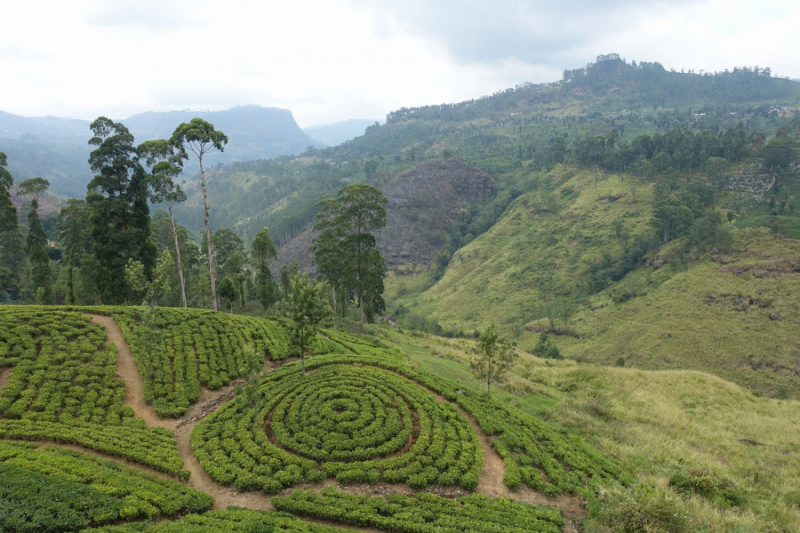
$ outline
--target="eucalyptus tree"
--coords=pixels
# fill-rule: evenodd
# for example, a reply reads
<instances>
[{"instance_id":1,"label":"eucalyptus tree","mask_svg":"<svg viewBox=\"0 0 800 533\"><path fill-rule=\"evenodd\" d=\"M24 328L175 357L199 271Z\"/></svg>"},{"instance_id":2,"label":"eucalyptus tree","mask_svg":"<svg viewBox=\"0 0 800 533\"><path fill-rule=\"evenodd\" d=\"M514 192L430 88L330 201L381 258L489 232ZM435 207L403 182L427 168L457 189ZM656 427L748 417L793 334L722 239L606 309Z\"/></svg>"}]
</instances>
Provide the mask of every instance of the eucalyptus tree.
<instances>
[{"instance_id":1,"label":"eucalyptus tree","mask_svg":"<svg viewBox=\"0 0 800 533\"><path fill-rule=\"evenodd\" d=\"M38 215L39 200L50 185L48 180L38 177L23 181L20 185L18 191L20 195L26 197L31 203L28 219L29 230L26 243L30 255L31 269L31 280L33 291L36 296L37 303L44 304L53 304L53 295L52 276L50 266L50 260L46 250L48 242L44 228Z\"/></svg>"},{"instance_id":2,"label":"eucalyptus tree","mask_svg":"<svg viewBox=\"0 0 800 533\"><path fill-rule=\"evenodd\" d=\"M487 397L489 396L492 383L504 383L510 369L517 357L516 351L508 344L499 342L497 329L494 321L480 336L477 344L472 350L475 357L469 365L478 378L486 382L487 386Z\"/></svg>"},{"instance_id":3,"label":"eucalyptus tree","mask_svg":"<svg viewBox=\"0 0 800 533\"><path fill-rule=\"evenodd\" d=\"M204 219L206 230L209 272L212 304L214 310L219 310L219 304L216 292L216 269L214 259L214 250L211 238L211 232L209 222L209 207L207 197L207 192L203 162L204 157L209 153L217 151L224 151L224 147L229 142L227 137L222 131L216 131L213 125L200 118L194 118L188 123L182 123L175 130L169 142L178 150L183 158L188 158L187 150L191 151L198 159L201 176L201 185L204 207Z\"/></svg>"},{"instance_id":4,"label":"eucalyptus tree","mask_svg":"<svg viewBox=\"0 0 800 533\"><path fill-rule=\"evenodd\" d=\"M185 201L187 197L180 185L176 185L175 180L183 171L183 159L180 154L176 153L174 146L165 140L152 140L141 143L137 149L140 157L144 158L147 164L151 169L149 178L150 200L154 203L167 203L176 254L176 261L183 307L187 307L186 289L181 257L181 252L176 225L173 213L174 204Z\"/></svg>"}]
</instances>

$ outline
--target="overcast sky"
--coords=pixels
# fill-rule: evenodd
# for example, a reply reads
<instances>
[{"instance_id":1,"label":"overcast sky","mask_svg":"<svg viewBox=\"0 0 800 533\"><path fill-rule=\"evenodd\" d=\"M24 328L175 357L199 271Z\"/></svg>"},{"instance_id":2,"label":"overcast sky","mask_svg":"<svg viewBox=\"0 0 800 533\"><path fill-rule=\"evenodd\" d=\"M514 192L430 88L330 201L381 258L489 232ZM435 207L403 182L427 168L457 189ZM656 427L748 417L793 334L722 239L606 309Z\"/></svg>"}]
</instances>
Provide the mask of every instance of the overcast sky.
<instances>
[{"instance_id":1,"label":"overcast sky","mask_svg":"<svg viewBox=\"0 0 800 533\"><path fill-rule=\"evenodd\" d=\"M800 3L795 0L591 0L457 0L370 1L366 0L121 0L3 1L3 19L0 25L0 110L25 116L52 115L91 119L103 114L117 119L148 110L224 109L241 103L290 108L301 127L351 118L379 118L399 107L462 101L526 82L560 80L562 69L583 66L600 54L615 52L630 61L658 61L668 68L712 71L746 65L773 68L773 73L800 79Z\"/></svg>"}]
</instances>

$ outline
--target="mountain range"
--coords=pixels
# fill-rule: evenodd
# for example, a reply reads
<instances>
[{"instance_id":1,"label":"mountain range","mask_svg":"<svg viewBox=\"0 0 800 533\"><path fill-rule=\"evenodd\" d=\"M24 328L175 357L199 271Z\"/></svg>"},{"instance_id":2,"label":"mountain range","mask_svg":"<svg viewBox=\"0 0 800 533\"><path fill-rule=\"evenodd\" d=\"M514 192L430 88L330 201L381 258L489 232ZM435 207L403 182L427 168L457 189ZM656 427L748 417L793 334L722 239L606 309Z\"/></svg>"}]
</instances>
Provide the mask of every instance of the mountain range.
<instances>
[{"instance_id":1,"label":"mountain range","mask_svg":"<svg viewBox=\"0 0 800 533\"><path fill-rule=\"evenodd\" d=\"M213 153L208 156L209 166L258 159L264 159L301 153L310 146L323 147L322 143L314 140L300 129L289 110L256 106L238 106L224 111L190 111L148 112L131 116L120 121L127 126L138 142L170 136L178 124L199 117L209 121L229 137L229 143L224 152ZM50 193L71 197L83 197L92 175L87 160L91 148L88 144L91 134L89 127L91 121L52 117L37 117L31 118L0 112L0 150L8 155L10 171L17 181L39 176L51 181ZM191 176L197 171L196 164L190 160L186 162L184 175Z\"/></svg>"}]
</instances>

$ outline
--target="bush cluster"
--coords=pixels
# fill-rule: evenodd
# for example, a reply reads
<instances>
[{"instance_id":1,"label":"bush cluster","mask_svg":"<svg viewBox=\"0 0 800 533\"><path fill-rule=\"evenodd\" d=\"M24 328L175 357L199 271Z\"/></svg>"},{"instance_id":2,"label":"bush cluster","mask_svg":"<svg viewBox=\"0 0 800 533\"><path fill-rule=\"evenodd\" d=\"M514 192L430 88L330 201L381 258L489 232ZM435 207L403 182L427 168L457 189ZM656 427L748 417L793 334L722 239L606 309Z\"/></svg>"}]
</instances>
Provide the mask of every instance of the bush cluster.
<instances>
[{"instance_id":1,"label":"bush cluster","mask_svg":"<svg viewBox=\"0 0 800 533\"><path fill-rule=\"evenodd\" d=\"M337 521L360 527L371 527L406 533L454 533L466 531L492 533L560 533L565 523L561 511L557 508L524 504L505 499L492 499L476 494L454 499L446 498L423 492L410 497L400 494L372 497L347 494L332 488L324 488L320 492L301 490L294 491L288 497L275 497L272 501L276 509L304 516Z\"/></svg>"},{"instance_id":2,"label":"bush cluster","mask_svg":"<svg viewBox=\"0 0 800 533\"><path fill-rule=\"evenodd\" d=\"M81 453L52 446L37 450L37 444L13 442L0 442L0 519L0 530L50 532L71 531L118 521L207 511L213 504L213 497L189 488L178 482L166 480L154 475Z\"/></svg>"},{"instance_id":3,"label":"bush cluster","mask_svg":"<svg viewBox=\"0 0 800 533\"><path fill-rule=\"evenodd\" d=\"M483 459L478 437L461 414L449 404L440 402L418 385L396 374L370 365L320 364L326 358L318 357L309 366L316 369L302 378L293 364L285 366L261 383L256 406L241 396L200 423L192 434L192 446L202 466L216 482L235 485L240 491L257 489L272 493L295 484L332 477L343 483L388 481L403 482L418 490L430 484L459 485L471 491L477 486ZM352 363L353 357L327 356L330 360Z\"/></svg>"}]
</instances>

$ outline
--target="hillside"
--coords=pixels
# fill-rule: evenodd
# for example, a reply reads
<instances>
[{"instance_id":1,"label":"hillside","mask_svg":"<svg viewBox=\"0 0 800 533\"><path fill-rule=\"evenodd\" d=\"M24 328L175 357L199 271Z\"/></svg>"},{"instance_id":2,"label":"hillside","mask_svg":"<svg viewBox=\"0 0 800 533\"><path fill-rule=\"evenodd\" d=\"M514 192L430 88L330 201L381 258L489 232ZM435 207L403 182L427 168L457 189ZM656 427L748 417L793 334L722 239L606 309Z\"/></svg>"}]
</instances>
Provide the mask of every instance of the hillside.
<instances>
[{"instance_id":1,"label":"hillside","mask_svg":"<svg viewBox=\"0 0 800 533\"><path fill-rule=\"evenodd\" d=\"M445 247L450 224L464 214L471 206L483 203L491 191L492 182L488 175L477 169L455 161L431 161L398 174L380 188L387 198L387 225L377 236L377 246L383 255L388 269L409 269L413 271L418 267L426 267L432 265L437 252ZM282 266L294 260L311 273L315 270L309 251L313 237L311 230L307 230L284 245L273 268L276 272Z\"/></svg>"},{"instance_id":2,"label":"hillside","mask_svg":"<svg viewBox=\"0 0 800 533\"><path fill-rule=\"evenodd\" d=\"M476 393L462 391L454 380L418 369L404 353L373 340L330 329L312 344L316 356L306 360L307 373L300 374L298 360L286 351L286 339L279 322L201 310L159 308L154 315L137 307L60 307L8 306L0 310L0 468L3 502L15 502L0 518L3 531L26 531L31 524L48 523L48 531L63 532L79 527L117 527L143 532L167 526L167 521L181 519L174 527L216 523L216 530L235 530L239 520L280 531L337 532L328 525L321 529L305 517L327 519L329 524L423 533L440 525L462 530L555 533L575 530L584 515L576 503L604 484L628 483L617 463L575 435L540 417ZM244 509L284 511L296 516L248 511ZM410 507L426 515L422 520L403 511ZM162 524L136 523L147 518ZM56 445L40 447L51 439Z\"/></svg>"},{"instance_id":3,"label":"hillside","mask_svg":"<svg viewBox=\"0 0 800 533\"><path fill-rule=\"evenodd\" d=\"M795 110L800 102L800 83L770 76L763 70L738 68L728 72L702 74L670 72L657 63L628 64L611 54L557 82L536 85L528 83L460 103L398 109L388 114L385 124L368 126L364 134L337 146L305 152L296 157L226 166L218 169L212 225L231 228L247 240L267 224L273 236L282 246L309 228L315 212L314 204L348 183L374 182L387 183L393 176L428 160L455 159L486 172L496 183L532 161L548 169L553 163L553 138L564 139L567 158L574 156L572 144L617 129L619 141L631 143L641 134L664 134L677 126L699 133L708 129L716 135L742 123L745 135L773 135L780 127L792 123L794 111L782 112L783 106ZM192 229L201 228L202 220L197 208L198 198L179 208L180 222ZM369 162L370 176L364 170Z\"/></svg>"},{"instance_id":4,"label":"hillside","mask_svg":"<svg viewBox=\"0 0 800 533\"><path fill-rule=\"evenodd\" d=\"M89 129L90 121L52 117L21 117L0 111L0 150L8 155L10 171L17 181L39 176L51 181L51 193L80 198L86 195L86 184L93 178L87 161L91 147L87 144L92 134ZM275 157L300 153L309 146L318 144L301 130L288 110L253 106L240 106L224 111L178 111L141 113L120 121L130 129L137 142L160 138L169 138L177 125L197 116L206 119L228 135L230 142L224 153L211 154L208 158L209 165ZM188 161L185 168L185 175L190 176L197 171L196 163Z\"/></svg>"},{"instance_id":5,"label":"hillside","mask_svg":"<svg viewBox=\"0 0 800 533\"><path fill-rule=\"evenodd\" d=\"M683 531L731 532L794 531L800 528L794 462L800 445L799 402L760 398L744 388L705 373L689 371L649 371L543 359L521 354L503 391L497 394L506 402L575 430L616 457L637 480L630 488L612 487L587 506L591 520L584 523L585 531ZM471 390L483 387L468 369L472 341L398 332L395 327L380 335L382 342L401 350L425 371L457 379L462 389Z\"/></svg>"}]
</instances>

